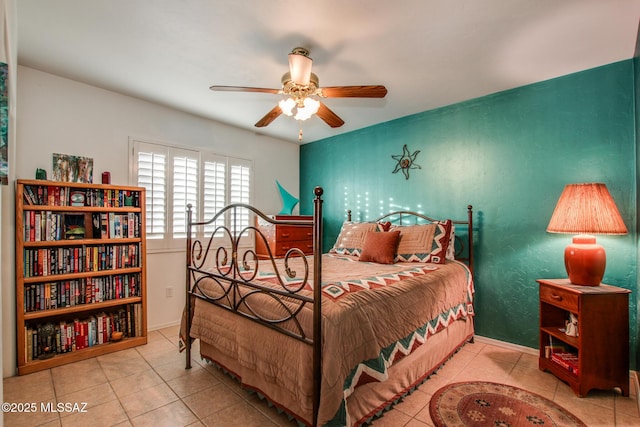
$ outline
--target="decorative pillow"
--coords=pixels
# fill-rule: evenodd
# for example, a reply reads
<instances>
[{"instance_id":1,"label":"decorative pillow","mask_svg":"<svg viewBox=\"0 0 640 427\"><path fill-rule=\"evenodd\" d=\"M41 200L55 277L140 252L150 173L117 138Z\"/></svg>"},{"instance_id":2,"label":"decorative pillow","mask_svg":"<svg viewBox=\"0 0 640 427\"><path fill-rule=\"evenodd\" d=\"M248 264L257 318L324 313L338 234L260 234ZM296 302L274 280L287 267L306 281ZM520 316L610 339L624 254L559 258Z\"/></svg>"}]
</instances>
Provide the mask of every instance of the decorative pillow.
<instances>
[{"instance_id":1,"label":"decorative pillow","mask_svg":"<svg viewBox=\"0 0 640 427\"><path fill-rule=\"evenodd\" d=\"M390 230L392 223L388 221L384 222L378 222L378 225L381 227L382 231L386 232Z\"/></svg>"},{"instance_id":2,"label":"decorative pillow","mask_svg":"<svg viewBox=\"0 0 640 427\"><path fill-rule=\"evenodd\" d=\"M353 255L358 256L361 254L364 243L365 235L370 231L376 231L379 225L374 222L366 223L358 223L345 221L343 224L340 232L333 247L329 252L345 255Z\"/></svg>"},{"instance_id":3,"label":"decorative pillow","mask_svg":"<svg viewBox=\"0 0 640 427\"><path fill-rule=\"evenodd\" d=\"M359 260L365 262L373 262L383 264L393 264L400 235L400 231L380 232L375 232L371 231L366 234L364 241L364 245Z\"/></svg>"},{"instance_id":4,"label":"decorative pillow","mask_svg":"<svg viewBox=\"0 0 640 427\"><path fill-rule=\"evenodd\" d=\"M446 253L446 259L449 260L455 260L455 227L452 223L450 234L449 242Z\"/></svg>"},{"instance_id":5,"label":"decorative pillow","mask_svg":"<svg viewBox=\"0 0 640 427\"><path fill-rule=\"evenodd\" d=\"M398 229L401 233L396 257L396 261L412 262L419 262L444 263L451 236L452 220L447 220L421 225L392 227L392 230Z\"/></svg>"}]
</instances>

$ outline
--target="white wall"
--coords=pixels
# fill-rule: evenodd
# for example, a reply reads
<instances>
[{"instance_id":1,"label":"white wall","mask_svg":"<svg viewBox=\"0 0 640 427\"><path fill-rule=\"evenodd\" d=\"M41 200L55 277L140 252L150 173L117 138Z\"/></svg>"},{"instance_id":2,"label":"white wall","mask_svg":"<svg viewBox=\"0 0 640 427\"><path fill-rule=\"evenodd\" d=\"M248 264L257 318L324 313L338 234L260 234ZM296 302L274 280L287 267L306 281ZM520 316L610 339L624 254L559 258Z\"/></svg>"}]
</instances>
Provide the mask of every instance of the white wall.
<instances>
[{"instance_id":1,"label":"white wall","mask_svg":"<svg viewBox=\"0 0 640 427\"><path fill-rule=\"evenodd\" d=\"M281 201L275 183L276 179L295 196L299 191L299 146L293 143L260 135L165 107L21 66L18 70L17 111L16 178L34 178L36 168L43 168L51 178L52 153L57 153L86 156L94 159L94 182L100 182L102 171L110 171L113 184L129 185L129 137L196 147L205 147L218 153L252 159L254 163L254 204L268 214L280 211ZM147 255L148 327L152 330L179 322L184 301L183 293L185 273L183 252L153 253ZM15 298L14 283L4 283L2 308L5 320L3 331L3 376L10 376L15 374L15 323L6 321L15 317ZM3 205L2 217L15 209L13 203ZM165 297L165 287L174 287L174 297Z\"/></svg>"}]
</instances>

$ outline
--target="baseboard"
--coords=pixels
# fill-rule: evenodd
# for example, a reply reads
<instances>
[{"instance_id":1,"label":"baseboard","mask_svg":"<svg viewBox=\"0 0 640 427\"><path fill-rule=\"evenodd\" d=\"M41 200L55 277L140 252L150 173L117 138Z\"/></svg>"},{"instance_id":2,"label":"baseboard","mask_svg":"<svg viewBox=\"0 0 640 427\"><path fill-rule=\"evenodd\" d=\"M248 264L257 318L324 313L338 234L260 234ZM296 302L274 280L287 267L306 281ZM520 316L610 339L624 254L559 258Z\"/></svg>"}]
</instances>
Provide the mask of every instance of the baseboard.
<instances>
[{"instance_id":1,"label":"baseboard","mask_svg":"<svg viewBox=\"0 0 640 427\"><path fill-rule=\"evenodd\" d=\"M640 373L637 371L631 370L630 374L633 379L633 384L632 386L635 392L635 396L637 407L640 414Z\"/></svg>"},{"instance_id":2,"label":"baseboard","mask_svg":"<svg viewBox=\"0 0 640 427\"><path fill-rule=\"evenodd\" d=\"M180 321L175 321L173 322L169 322L167 323L150 326L148 326L147 330L148 332L153 331L154 331L170 327L178 326L180 325Z\"/></svg>"},{"instance_id":3,"label":"baseboard","mask_svg":"<svg viewBox=\"0 0 640 427\"><path fill-rule=\"evenodd\" d=\"M511 343L498 340L477 335L474 335L474 340L481 343L494 345L500 347L516 351L535 356L537 357L539 354L539 350L536 348L532 348Z\"/></svg>"}]
</instances>

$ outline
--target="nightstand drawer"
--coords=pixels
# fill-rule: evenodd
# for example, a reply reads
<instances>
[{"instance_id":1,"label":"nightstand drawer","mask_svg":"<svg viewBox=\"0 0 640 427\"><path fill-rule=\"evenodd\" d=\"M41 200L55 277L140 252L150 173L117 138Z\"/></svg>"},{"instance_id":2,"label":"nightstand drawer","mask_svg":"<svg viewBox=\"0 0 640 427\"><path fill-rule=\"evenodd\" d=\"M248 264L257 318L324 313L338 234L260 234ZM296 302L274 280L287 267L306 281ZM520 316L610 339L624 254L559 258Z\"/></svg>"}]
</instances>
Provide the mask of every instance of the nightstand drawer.
<instances>
[{"instance_id":1,"label":"nightstand drawer","mask_svg":"<svg viewBox=\"0 0 640 427\"><path fill-rule=\"evenodd\" d=\"M303 253L308 254L313 254L313 245L312 241L306 240L299 240L301 241L296 241L276 242L276 256L284 256L286 252L290 249L295 248L300 249Z\"/></svg>"},{"instance_id":2,"label":"nightstand drawer","mask_svg":"<svg viewBox=\"0 0 640 427\"><path fill-rule=\"evenodd\" d=\"M295 241L302 240L311 240L313 237L313 227L290 226L278 225L276 228L276 238L278 241L291 240Z\"/></svg>"},{"instance_id":3,"label":"nightstand drawer","mask_svg":"<svg viewBox=\"0 0 640 427\"><path fill-rule=\"evenodd\" d=\"M573 292L561 288L555 287L545 284L540 284L540 298L541 302L545 302L564 309L574 313L579 313L579 295Z\"/></svg>"}]
</instances>

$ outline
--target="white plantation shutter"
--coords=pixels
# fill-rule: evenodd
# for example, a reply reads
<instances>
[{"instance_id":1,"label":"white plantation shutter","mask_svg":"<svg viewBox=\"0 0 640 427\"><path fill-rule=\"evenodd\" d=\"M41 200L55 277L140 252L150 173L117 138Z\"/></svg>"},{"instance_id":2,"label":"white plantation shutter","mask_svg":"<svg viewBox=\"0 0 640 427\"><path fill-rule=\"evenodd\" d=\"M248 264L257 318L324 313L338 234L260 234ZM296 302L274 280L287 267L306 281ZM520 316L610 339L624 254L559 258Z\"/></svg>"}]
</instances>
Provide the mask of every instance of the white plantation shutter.
<instances>
[{"instance_id":1,"label":"white plantation shutter","mask_svg":"<svg viewBox=\"0 0 640 427\"><path fill-rule=\"evenodd\" d=\"M250 204L250 162L238 160L234 160L230 167L230 182L229 195L230 203L239 203ZM245 209L238 211L242 214L238 223L239 227L237 230L232 230L232 232L237 233L249 225L249 212Z\"/></svg>"},{"instance_id":2,"label":"white plantation shutter","mask_svg":"<svg viewBox=\"0 0 640 427\"><path fill-rule=\"evenodd\" d=\"M231 203L252 204L252 161L214 154L197 150L174 147L163 144L132 140L132 181L147 189L146 198L146 216L148 248L162 250L184 249L187 219L186 206L191 203L194 220L200 221L208 219L225 206ZM229 226L230 217L224 217L207 226L206 233L210 233L218 226ZM251 218L247 211L243 211L240 220L241 227L237 232L248 226ZM252 245L252 233L246 234L251 240L242 239L242 244Z\"/></svg>"},{"instance_id":3,"label":"white plantation shutter","mask_svg":"<svg viewBox=\"0 0 640 427\"><path fill-rule=\"evenodd\" d=\"M205 157L203 169L203 218L209 219L217 212L226 205L226 180L227 161L225 157L209 155ZM225 218L221 217L214 223L210 224L205 227L205 232L210 233L220 226L224 226ZM222 236L221 232L216 236Z\"/></svg>"},{"instance_id":4,"label":"white plantation shutter","mask_svg":"<svg viewBox=\"0 0 640 427\"><path fill-rule=\"evenodd\" d=\"M150 147L138 147L141 149L137 153L137 185L146 188L146 235L148 239L158 239L164 236L166 225L165 197L166 193L166 165L167 153L158 153L148 149Z\"/></svg>"},{"instance_id":5,"label":"white plantation shutter","mask_svg":"<svg viewBox=\"0 0 640 427\"><path fill-rule=\"evenodd\" d=\"M197 153L179 153L175 152L173 159L173 215L172 228L173 238L186 238L187 216L187 205L191 203L193 212L198 212L198 165L199 161Z\"/></svg>"}]
</instances>

